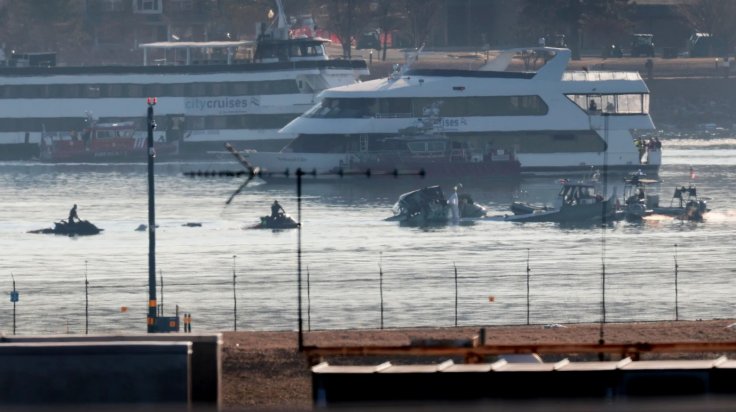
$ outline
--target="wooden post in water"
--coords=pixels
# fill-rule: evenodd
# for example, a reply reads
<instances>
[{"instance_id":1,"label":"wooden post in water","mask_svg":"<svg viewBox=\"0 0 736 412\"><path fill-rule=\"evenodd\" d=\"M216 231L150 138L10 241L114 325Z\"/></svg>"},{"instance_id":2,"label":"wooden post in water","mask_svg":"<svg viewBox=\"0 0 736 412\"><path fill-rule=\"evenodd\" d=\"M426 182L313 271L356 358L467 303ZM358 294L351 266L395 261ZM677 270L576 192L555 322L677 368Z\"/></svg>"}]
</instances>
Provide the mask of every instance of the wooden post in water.
<instances>
[{"instance_id":1,"label":"wooden post in water","mask_svg":"<svg viewBox=\"0 0 736 412\"><path fill-rule=\"evenodd\" d=\"M678 321L679 319L679 313L678 290L678 267L679 269L677 258L677 244L674 244L674 276L675 284L674 282L675 288L675 320Z\"/></svg>"}]
</instances>

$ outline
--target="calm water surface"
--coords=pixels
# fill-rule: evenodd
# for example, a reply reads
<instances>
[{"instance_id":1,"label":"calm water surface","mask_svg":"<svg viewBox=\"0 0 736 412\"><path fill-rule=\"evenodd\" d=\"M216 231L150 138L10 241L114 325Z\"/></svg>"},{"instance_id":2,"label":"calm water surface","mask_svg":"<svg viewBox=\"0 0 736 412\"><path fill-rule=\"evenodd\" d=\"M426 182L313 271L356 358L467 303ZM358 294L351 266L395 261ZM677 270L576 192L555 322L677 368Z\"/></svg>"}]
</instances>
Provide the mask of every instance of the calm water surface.
<instances>
[{"instance_id":1,"label":"calm water surface","mask_svg":"<svg viewBox=\"0 0 736 412\"><path fill-rule=\"evenodd\" d=\"M641 224L620 222L611 228L567 228L548 223L523 224L494 221L426 229L402 227L384 220L400 193L440 182L447 192L455 182L413 178L357 178L334 182L306 180L302 212L304 227L302 231L305 329L378 328L380 320L379 269L383 274L384 326L453 326L455 319L454 266L458 274L458 324L464 325L527 323L527 258L529 262L530 322L536 323L600 321L602 268L605 262L606 321L674 319L675 313L675 252L678 267L678 310L680 319L733 317L735 288L733 235L736 223L736 139L666 140L659 192L663 203L668 203L675 186L687 184L690 166L695 169L698 189L713 209L704 223L679 222L670 218L653 218ZM0 163L0 194L4 202L0 223L0 290L4 295L0 308L0 333L12 332L11 273L21 294L16 310L19 334L84 333L85 273L89 280L89 332L144 331L148 294L148 235L133 229L147 221L146 164L51 165L32 163ZM227 330L233 327L233 270L237 276L238 330L291 330L297 327L297 231L248 230L277 198L293 216L297 215L294 183L258 182L248 187L228 208L223 203L241 181L236 179L190 179L181 175L185 170L237 168L233 162L195 164L164 163L156 165L157 265L164 280L164 306L169 315L178 303L181 311L193 313L194 330ZM519 197L540 202L551 202L559 187L554 177L501 184L494 182L463 182L466 191L495 215L506 214L511 201ZM26 233L65 218L73 202L79 204L79 215L105 229L100 236L74 238ZM609 182L621 193L620 177ZM186 222L202 222L202 227L184 227ZM309 274L309 303L305 285Z\"/></svg>"}]
</instances>

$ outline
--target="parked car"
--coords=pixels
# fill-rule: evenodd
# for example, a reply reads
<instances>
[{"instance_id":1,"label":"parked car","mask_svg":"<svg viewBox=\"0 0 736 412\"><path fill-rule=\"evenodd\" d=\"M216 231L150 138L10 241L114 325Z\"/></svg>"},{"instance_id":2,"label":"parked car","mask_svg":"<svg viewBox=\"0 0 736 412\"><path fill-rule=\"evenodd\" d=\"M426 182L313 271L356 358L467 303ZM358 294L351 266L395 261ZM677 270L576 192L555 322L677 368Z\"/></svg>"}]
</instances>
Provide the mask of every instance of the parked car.
<instances>
[{"instance_id":1,"label":"parked car","mask_svg":"<svg viewBox=\"0 0 736 412\"><path fill-rule=\"evenodd\" d=\"M381 48L380 33L376 30L372 30L374 31L365 32L361 34L357 41L356 48L359 49L373 49L380 50Z\"/></svg>"},{"instance_id":2,"label":"parked car","mask_svg":"<svg viewBox=\"0 0 736 412\"><path fill-rule=\"evenodd\" d=\"M725 54L726 48L722 41L709 33L696 32L688 39L688 55L691 57L700 57L721 56Z\"/></svg>"},{"instance_id":3,"label":"parked car","mask_svg":"<svg viewBox=\"0 0 736 412\"><path fill-rule=\"evenodd\" d=\"M653 39L653 34L643 34L633 34L631 44L631 56L634 57L645 56L650 57L654 57L655 51L655 47Z\"/></svg>"}]
</instances>

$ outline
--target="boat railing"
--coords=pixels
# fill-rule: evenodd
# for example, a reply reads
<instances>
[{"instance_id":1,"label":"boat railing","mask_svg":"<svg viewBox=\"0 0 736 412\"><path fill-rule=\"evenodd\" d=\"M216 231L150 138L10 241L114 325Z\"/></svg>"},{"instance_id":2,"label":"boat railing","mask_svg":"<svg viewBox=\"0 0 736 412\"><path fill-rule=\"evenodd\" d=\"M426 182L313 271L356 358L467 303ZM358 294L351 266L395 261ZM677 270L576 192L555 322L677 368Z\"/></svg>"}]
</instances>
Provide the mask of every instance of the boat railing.
<instances>
[{"instance_id":1,"label":"boat railing","mask_svg":"<svg viewBox=\"0 0 736 412\"><path fill-rule=\"evenodd\" d=\"M377 113L373 116L376 118L410 118L415 116L411 113L397 113L385 114Z\"/></svg>"}]
</instances>

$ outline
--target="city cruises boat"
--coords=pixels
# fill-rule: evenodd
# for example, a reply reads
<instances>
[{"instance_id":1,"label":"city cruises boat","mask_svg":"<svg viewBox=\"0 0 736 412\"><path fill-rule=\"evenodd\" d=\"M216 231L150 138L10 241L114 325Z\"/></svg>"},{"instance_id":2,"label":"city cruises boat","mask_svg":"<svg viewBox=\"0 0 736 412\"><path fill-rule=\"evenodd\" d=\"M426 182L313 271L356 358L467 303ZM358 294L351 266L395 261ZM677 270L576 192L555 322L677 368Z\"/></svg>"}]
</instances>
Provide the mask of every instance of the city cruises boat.
<instances>
[{"instance_id":1,"label":"city cruises boat","mask_svg":"<svg viewBox=\"0 0 736 412\"><path fill-rule=\"evenodd\" d=\"M660 147L638 145L632 130L651 130L655 127L649 114L649 89L636 72L565 71L571 56L569 49L549 48L504 50L479 70L416 69L398 70L386 78L326 90L320 95L321 101L308 111L288 124L281 132L299 136L278 153L248 153L249 160L265 169L276 170L285 168L323 171L369 164L365 158L380 157L395 140L408 140L404 131L428 120L443 133L447 147L463 149L467 156L467 162L481 164L500 154L519 162L521 173L542 174L574 171L587 172L592 167L607 167L607 171L630 171L633 167L655 175L661 163ZM534 61L547 62L536 71L511 71L521 60L531 65ZM480 169L474 172L488 177L498 172Z\"/></svg>"},{"instance_id":2,"label":"city cruises boat","mask_svg":"<svg viewBox=\"0 0 736 412\"><path fill-rule=\"evenodd\" d=\"M179 141L180 156L200 158L212 151L222 152L224 142L230 142L244 148L277 151L297 135L278 134L279 129L315 104L317 94L327 88L352 84L362 75L369 74L365 60L330 59L325 50L326 39L315 37L290 37L283 10L279 9L277 23L269 28L260 27L256 41L165 42L141 44L144 65L87 67L56 67L50 60L45 67L0 67L0 160L14 160L38 157L42 134L78 131L84 127L84 112L92 110L102 123L137 122L136 130L145 130L145 103L147 97L158 97L156 138L169 142Z\"/></svg>"}]
</instances>

